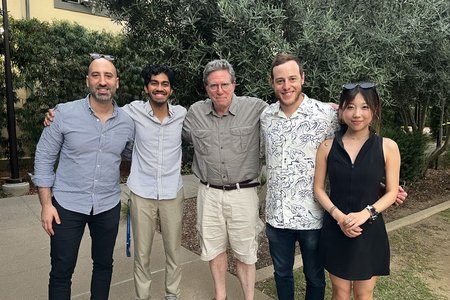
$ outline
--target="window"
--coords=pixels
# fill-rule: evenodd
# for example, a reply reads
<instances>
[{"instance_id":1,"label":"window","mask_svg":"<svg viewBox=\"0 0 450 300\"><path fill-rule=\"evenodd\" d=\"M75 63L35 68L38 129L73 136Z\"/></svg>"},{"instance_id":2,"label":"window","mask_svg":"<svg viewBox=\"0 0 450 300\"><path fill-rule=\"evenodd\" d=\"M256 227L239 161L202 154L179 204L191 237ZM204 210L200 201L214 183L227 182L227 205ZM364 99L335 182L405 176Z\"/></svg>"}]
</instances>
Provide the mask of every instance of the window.
<instances>
[{"instance_id":1,"label":"window","mask_svg":"<svg viewBox=\"0 0 450 300\"><path fill-rule=\"evenodd\" d=\"M84 13L97 15L102 16L107 16L106 11L102 10L103 11L97 11L95 10L93 5L95 1L96 0L54 0L54 7L58 9L62 9L67 10Z\"/></svg>"}]
</instances>

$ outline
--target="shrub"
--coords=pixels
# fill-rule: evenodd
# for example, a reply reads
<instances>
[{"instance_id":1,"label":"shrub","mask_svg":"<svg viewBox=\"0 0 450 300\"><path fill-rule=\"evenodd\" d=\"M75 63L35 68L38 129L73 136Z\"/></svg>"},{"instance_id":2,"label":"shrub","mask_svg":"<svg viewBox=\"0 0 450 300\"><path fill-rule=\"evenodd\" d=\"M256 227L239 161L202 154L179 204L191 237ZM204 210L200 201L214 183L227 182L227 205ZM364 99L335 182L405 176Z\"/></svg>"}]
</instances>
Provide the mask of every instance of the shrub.
<instances>
[{"instance_id":1,"label":"shrub","mask_svg":"<svg viewBox=\"0 0 450 300\"><path fill-rule=\"evenodd\" d=\"M407 133L399 128L387 128L382 130L382 136L392 138L398 145L401 156L401 161L400 176L401 182L407 182L415 180L419 175L425 161L425 147L427 139L424 135L418 132Z\"/></svg>"}]
</instances>

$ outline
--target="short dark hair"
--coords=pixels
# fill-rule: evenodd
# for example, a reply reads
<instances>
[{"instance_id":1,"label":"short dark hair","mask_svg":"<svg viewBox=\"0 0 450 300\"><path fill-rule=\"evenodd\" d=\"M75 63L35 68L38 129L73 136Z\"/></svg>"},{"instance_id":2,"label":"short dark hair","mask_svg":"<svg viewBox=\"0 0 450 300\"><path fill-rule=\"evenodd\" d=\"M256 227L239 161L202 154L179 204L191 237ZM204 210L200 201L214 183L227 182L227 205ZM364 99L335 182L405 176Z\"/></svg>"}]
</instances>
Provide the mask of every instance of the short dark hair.
<instances>
[{"instance_id":1,"label":"short dark hair","mask_svg":"<svg viewBox=\"0 0 450 300\"><path fill-rule=\"evenodd\" d=\"M141 75L144 81L144 85L146 86L150 83L151 76L158 75L162 73L166 74L169 80L169 82L171 86L171 88L174 88L175 84L175 78L174 71L169 67L165 65L151 64L150 64L143 68Z\"/></svg>"},{"instance_id":2,"label":"short dark hair","mask_svg":"<svg viewBox=\"0 0 450 300\"><path fill-rule=\"evenodd\" d=\"M271 81L273 81L273 69L277 66L285 63L289 61L294 61L298 64L300 73L301 75L303 72L303 70L302 65L299 59L299 58L292 54L284 53L278 53L273 60L271 66Z\"/></svg>"}]
</instances>

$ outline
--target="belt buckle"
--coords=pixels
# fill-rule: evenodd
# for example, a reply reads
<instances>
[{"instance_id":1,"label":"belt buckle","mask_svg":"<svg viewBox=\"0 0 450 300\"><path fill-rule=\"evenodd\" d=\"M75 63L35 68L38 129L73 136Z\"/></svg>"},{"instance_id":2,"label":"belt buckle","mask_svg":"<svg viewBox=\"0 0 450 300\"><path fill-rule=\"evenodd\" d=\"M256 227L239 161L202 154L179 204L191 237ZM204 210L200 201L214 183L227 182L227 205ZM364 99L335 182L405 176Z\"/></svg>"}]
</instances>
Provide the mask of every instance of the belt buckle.
<instances>
[{"instance_id":1,"label":"belt buckle","mask_svg":"<svg viewBox=\"0 0 450 300\"><path fill-rule=\"evenodd\" d=\"M231 188L232 185L230 184L225 184L222 186L222 190L226 191L230 190L228 189Z\"/></svg>"},{"instance_id":2,"label":"belt buckle","mask_svg":"<svg viewBox=\"0 0 450 300\"><path fill-rule=\"evenodd\" d=\"M226 184L228 185L223 185L222 188L224 190L229 190L233 189L235 185L231 184Z\"/></svg>"}]
</instances>

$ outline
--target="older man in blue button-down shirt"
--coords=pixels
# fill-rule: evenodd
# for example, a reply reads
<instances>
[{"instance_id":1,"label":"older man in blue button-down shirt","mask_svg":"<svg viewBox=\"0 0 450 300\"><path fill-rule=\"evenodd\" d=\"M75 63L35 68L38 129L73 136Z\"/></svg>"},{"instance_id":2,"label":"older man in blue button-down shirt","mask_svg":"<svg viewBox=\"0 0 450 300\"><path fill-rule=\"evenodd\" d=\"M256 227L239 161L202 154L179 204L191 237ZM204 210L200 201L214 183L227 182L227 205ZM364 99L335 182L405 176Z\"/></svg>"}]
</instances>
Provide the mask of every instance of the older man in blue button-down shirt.
<instances>
[{"instance_id":1,"label":"older man in blue button-down shirt","mask_svg":"<svg viewBox=\"0 0 450 300\"><path fill-rule=\"evenodd\" d=\"M120 188L119 184L121 155L125 152L131 151L134 134L134 121L112 101L120 82L111 56L95 54L90 66L85 80L90 92L86 98L58 105L57 114L52 125L44 129L36 150L34 184L39 188L39 197L42 207L41 215L42 225L51 238L51 268L49 284L49 299L70 299L71 289L71 278L76 264L79 247L87 223L92 241L92 249L93 269L91 285L91 299L108 299L112 272L113 252L117 234L120 214ZM57 161L58 165L55 175L54 166Z\"/></svg>"}]
</instances>

